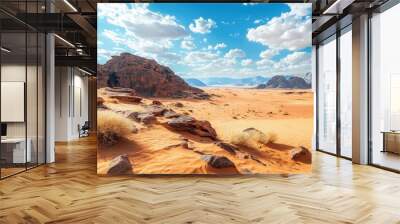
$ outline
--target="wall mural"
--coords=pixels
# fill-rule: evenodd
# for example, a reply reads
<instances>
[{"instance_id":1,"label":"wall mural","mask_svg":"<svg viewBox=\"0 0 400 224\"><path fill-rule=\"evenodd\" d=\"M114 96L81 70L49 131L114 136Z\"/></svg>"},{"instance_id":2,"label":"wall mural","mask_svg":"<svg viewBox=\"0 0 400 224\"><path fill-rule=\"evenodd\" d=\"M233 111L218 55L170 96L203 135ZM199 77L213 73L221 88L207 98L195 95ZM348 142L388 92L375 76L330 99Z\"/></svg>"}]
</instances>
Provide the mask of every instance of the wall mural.
<instances>
[{"instance_id":1,"label":"wall mural","mask_svg":"<svg viewBox=\"0 0 400 224\"><path fill-rule=\"evenodd\" d=\"M311 142L313 127L313 93L311 89L311 4L233 3L99 3L98 11L98 175L144 174L251 174L304 173L311 171Z\"/></svg>"}]
</instances>

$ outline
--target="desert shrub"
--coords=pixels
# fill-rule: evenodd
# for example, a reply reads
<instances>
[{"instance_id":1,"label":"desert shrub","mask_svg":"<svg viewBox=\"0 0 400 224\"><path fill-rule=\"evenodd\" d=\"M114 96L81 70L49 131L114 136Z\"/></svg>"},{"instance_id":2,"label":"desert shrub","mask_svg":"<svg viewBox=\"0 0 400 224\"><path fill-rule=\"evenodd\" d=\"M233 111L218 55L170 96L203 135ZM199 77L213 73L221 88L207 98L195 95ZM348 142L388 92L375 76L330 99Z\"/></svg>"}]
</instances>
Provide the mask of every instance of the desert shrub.
<instances>
[{"instance_id":1,"label":"desert shrub","mask_svg":"<svg viewBox=\"0 0 400 224\"><path fill-rule=\"evenodd\" d=\"M239 146L243 146L251 148L256 149L260 148L260 144L266 145L270 143L274 143L277 139L277 137L276 133L270 132L266 133L266 134L254 128L248 128L237 134L233 135L231 139L231 143Z\"/></svg>"},{"instance_id":2,"label":"desert shrub","mask_svg":"<svg viewBox=\"0 0 400 224\"><path fill-rule=\"evenodd\" d=\"M135 127L131 121L127 118L117 113L108 110L106 111L98 111L98 125L97 129L98 133L98 138L101 143L108 145L112 145L118 142L119 139L125 136L133 131Z\"/></svg>"}]
</instances>

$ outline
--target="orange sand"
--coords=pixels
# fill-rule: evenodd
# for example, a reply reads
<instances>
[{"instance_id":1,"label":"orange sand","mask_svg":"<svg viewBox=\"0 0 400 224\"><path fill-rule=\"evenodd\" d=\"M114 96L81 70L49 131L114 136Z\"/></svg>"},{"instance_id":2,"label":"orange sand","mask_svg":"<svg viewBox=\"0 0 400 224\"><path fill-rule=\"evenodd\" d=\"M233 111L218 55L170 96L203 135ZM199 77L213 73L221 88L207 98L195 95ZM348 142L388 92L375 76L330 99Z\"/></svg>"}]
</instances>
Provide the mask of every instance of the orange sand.
<instances>
[{"instance_id":1,"label":"orange sand","mask_svg":"<svg viewBox=\"0 0 400 224\"><path fill-rule=\"evenodd\" d=\"M205 88L205 92L216 95L209 100L167 99L155 99L179 113L185 112L199 120L208 120L217 132L219 139L230 143L231 136L238 133L247 128L252 127L265 133L272 132L277 134L278 138L276 142L258 150L240 149L251 154L263 162L265 166L252 160L242 158L230 154L217 146L210 140L198 137L190 134L174 132L164 127L161 123L167 122L165 118L158 117L158 123L148 126L135 123L139 130L138 134L131 134L119 143L111 147L99 145L98 154L98 174L105 174L109 161L116 156L127 153L133 166L132 174L226 174L247 173L302 173L311 171L311 165L293 161L289 157L289 150L300 145L310 149L313 124L313 95L312 91L294 90L269 90L226 88ZM183 136L189 139L194 150L207 154L224 155L236 164L236 169L214 169L207 166L205 162L200 159L200 155L188 149L176 145L180 143ZM119 103L115 101L109 102L106 97L105 105L114 110L127 110L140 111L142 107L137 105ZM177 102L181 102L185 107L179 108L172 105ZM145 99L143 103L150 104L153 99ZM98 95L103 97L103 91L99 90Z\"/></svg>"}]
</instances>

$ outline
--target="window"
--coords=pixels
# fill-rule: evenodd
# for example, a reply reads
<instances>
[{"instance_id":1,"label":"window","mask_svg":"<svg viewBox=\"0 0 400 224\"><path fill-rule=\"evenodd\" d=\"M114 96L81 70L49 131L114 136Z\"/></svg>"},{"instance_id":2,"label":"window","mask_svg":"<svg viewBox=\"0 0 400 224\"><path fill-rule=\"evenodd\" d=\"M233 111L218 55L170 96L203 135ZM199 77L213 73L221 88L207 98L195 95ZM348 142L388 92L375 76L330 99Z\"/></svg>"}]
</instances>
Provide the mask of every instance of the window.
<instances>
[{"instance_id":1,"label":"window","mask_svg":"<svg viewBox=\"0 0 400 224\"><path fill-rule=\"evenodd\" d=\"M318 149L324 151L332 153L336 153L336 91L336 36L333 36L319 46L318 51Z\"/></svg>"},{"instance_id":2,"label":"window","mask_svg":"<svg viewBox=\"0 0 400 224\"><path fill-rule=\"evenodd\" d=\"M400 65L398 57L398 52L400 52L400 34L396 28L400 19L400 4L399 4L379 14L375 14L371 19L371 27L372 31L371 44L371 101L371 109L370 113L371 125L371 135L372 145L370 157L373 164L397 170L400 170L400 105L399 101L400 91Z\"/></svg>"},{"instance_id":3,"label":"window","mask_svg":"<svg viewBox=\"0 0 400 224\"><path fill-rule=\"evenodd\" d=\"M352 37L351 26L350 26L341 31L340 42L340 123L340 155L349 158L353 157L352 156Z\"/></svg>"}]
</instances>

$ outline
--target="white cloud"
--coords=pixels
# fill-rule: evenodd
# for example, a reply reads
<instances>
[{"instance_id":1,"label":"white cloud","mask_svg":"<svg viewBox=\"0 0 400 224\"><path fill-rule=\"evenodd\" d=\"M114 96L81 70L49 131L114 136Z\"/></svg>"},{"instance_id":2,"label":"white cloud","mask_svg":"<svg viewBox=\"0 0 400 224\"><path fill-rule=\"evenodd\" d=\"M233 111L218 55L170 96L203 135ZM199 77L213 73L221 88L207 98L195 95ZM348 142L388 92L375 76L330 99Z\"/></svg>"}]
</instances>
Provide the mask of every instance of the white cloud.
<instances>
[{"instance_id":1,"label":"white cloud","mask_svg":"<svg viewBox=\"0 0 400 224\"><path fill-rule=\"evenodd\" d=\"M260 68L264 68L273 66L276 62L272 60L265 58L263 59L262 59L256 62L256 65Z\"/></svg>"},{"instance_id":2,"label":"white cloud","mask_svg":"<svg viewBox=\"0 0 400 224\"><path fill-rule=\"evenodd\" d=\"M305 52L293 52L281 60L281 62L285 63L289 65L298 64L310 63L310 54L309 54Z\"/></svg>"},{"instance_id":3,"label":"white cloud","mask_svg":"<svg viewBox=\"0 0 400 224\"><path fill-rule=\"evenodd\" d=\"M235 59L236 58L242 58L246 56L245 52L243 50L239 49L235 48L237 49L232 49L227 52L224 57L227 58Z\"/></svg>"},{"instance_id":4,"label":"white cloud","mask_svg":"<svg viewBox=\"0 0 400 224\"><path fill-rule=\"evenodd\" d=\"M244 66L250 66L248 65L252 64L252 60L250 59L245 59L241 61L241 65Z\"/></svg>"},{"instance_id":5,"label":"white cloud","mask_svg":"<svg viewBox=\"0 0 400 224\"><path fill-rule=\"evenodd\" d=\"M111 59L112 56L116 56L121 54L120 53L124 52L124 49L119 48L115 48L111 50L107 50L102 48L100 48L97 50L97 54L99 58L103 58L107 60Z\"/></svg>"},{"instance_id":6,"label":"white cloud","mask_svg":"<svg viewBox=\"0 0 400 224\"><path fill-rule=\"evenodd\" d=\"M192 32L197 33L205 34L206 33L210 33L212 28L216 27L216 22L211 19L205 19L201 17L198 17L200 18L194 20L194 23L189 24L189 28Z\"/></svg>"},{"instance_id":7,"label":"white cloud","mask_svg":"<svg viewBox=\"0 0 400 224\"><path fill-rule=\"evenodd\" d=\"M219 54L207 51L192 51L187 54L184 59L185 63L187 63L190 67L190 65L194 66L199 64L200 63L207 63L211 60L217 59Z\"/></svg>"},{"instance_id":8,"label":"white cloud","mask_svg":"<svg viewBox=\"0 0 400 224\"><path fill-rule=\"evenodd\" d=\"M258 4L259 3L243 3L244 6L250 6Z\"/></svg>"},{"instance_id":9,"label":"white cloud","mask_svg":"<svg viewBox=\"0 0 400 224\"><path fill-rule=\"evenodd\" d=\"M254 21L254 24L258 24L262 22L262 20L260 19L258 19Z\"/></svg>"},{"instance_id":10,"label":"white cloud","mask_svg":"<svg viewBox=\"0 0 400 224\"><path fill-rule=\"evenodd\" d=\"M311 57L310 53L304 52L293 52L280 60L276 61L266 58L260 60L256 62L258 69L263 69L271 73L276 74L299 74L306 73L311 71Z\"/></svg>"},{"instance_id":11,"label":"white cloud","mask_svg":"<svg viewBox=\"0 0 400 224\"><path fill-rule=\"evenodd\" d=\"M121 45L129 47L135 54L156 59L159 58L172 58L170 54L168 57L168 51L173 45L173 41L187 37L189 34L185 27L179 24L174 16L167 15L152 11L148 9L148 4L133 4L128 7L128 4L100 4L98 6L98 15L100 19L104 19L108 23L117 27L117 29L104 31L103 35L109 39L117 45Z\"/></svg>"},{"instance_id":12,"label":"white cloud","mask_svg":"<svg viewBox=\"0 0 400 224\"><path fill-rule=\"evenodd\" d=\"M214 47L215 50L226 48L228 46L224 43L217 43Z\"/></svg>"},{"instance_id":13,"label":"white cloud","mask_svg":"<svg viewBox=\"0 0 400 224\"><path fill-rule=\"evenodd\" d=\"M254 28L249 29L247 35L247 39L251 41L260 43L270 48L279 49L287 49L292 51L311 46L311 4L289 4L290 10L289 12L283 13L278 17L273 18L264 24Z\"/></svg>"},{"instance_id":14,"label":"white cloud","mask_svg":"<svg viewBox=\"0 0 400 224\"><path fill-rule=\"evenodd\" d=\"M307 4L303 3L289 3L287 4L291 10L291 14L292 13L299 16L308 16L310 15L311 3Z\"/></svg>"},{"instance_id":15,"label":"white cloud","mask_svg":"<svg viewBox=\"0 0 400 224\"><path fill-rule=\"evenodd\" d=\"M196 48L196 46L194 42L193 43L193 38L189 37L187 39L186 37L183 41L182 39L181 46L181 48L188 50L192 50Z\"/></svg>"},{"instance_id":16,"label":"white cloud","mask_svg":"<svg viewBox=\"0 0 400 224\"><path fill-rule=\"evenodd\" d=\"M203 42L206 43L208 41L207 38L203 38Z\"/></svg>"},{"instance_id":17,"label":"white cloud","mask_svg":"<svg viewBox=\"0 0 400 224\"><path fill-rule=\"evenodd\" d=\"M262 51L259 56L264 59L269 59L278 54L279 52L278 50L274 49L268 49L263 51Z\"/></svg>"}]
</instances>

